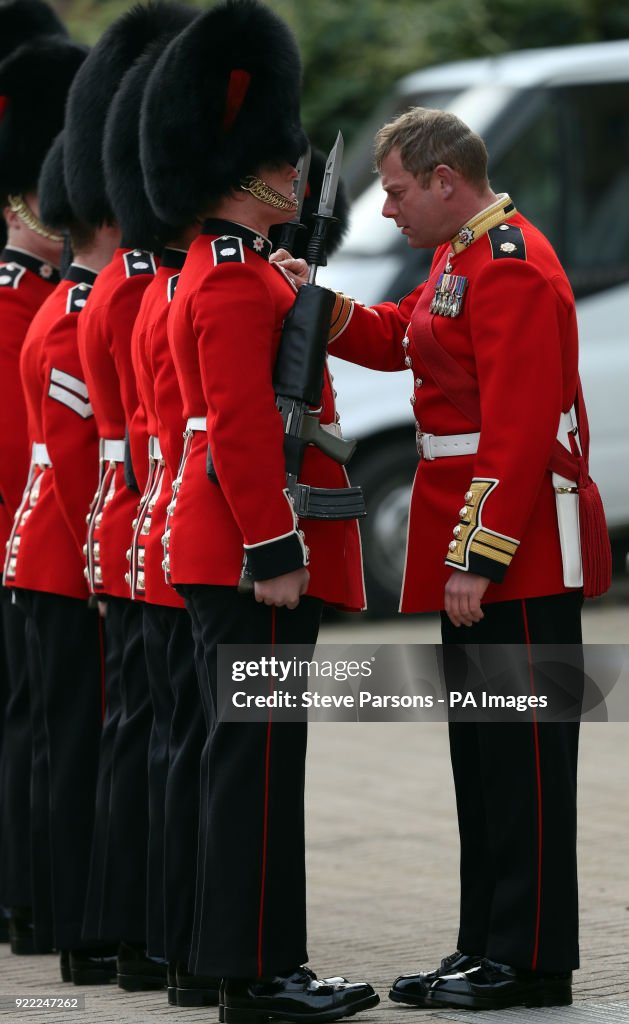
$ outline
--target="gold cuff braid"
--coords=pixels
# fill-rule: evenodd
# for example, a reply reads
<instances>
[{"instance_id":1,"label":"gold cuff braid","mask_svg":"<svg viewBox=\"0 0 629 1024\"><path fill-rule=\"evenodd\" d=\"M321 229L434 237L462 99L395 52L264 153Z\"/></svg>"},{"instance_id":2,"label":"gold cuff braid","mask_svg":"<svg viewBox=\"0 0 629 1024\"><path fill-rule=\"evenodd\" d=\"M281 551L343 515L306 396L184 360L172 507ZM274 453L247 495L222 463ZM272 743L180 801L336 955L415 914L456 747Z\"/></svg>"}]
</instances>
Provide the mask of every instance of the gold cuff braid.
<instances>
[{"instance_id":1,"label":"gold cuff braid","mask_svg":"<svg viewBox=\"0 0 629 1024\"><path fill-rule=\"evenodd\" d=\"M9 195L8 202L10 208L22 221L27 227L42 237L52 241L59 242L63 242L63 236L51 231L47 229L39 218L33 211L22 196Z\"/></svg>"},{"instance_id":2,"label":"gold cuff braid","mask_svg":"<svg viewBox=\"0 0 629 1024\"><path fill-rule=\"evenodd\" d=\"M262 202L267 204L278 210L293 211L297 211L297 204L296 200L287 198L256 176L251 175L243 179L240 185L241 189L250 192L254 197Z\"/></svg>"}]
</instances>

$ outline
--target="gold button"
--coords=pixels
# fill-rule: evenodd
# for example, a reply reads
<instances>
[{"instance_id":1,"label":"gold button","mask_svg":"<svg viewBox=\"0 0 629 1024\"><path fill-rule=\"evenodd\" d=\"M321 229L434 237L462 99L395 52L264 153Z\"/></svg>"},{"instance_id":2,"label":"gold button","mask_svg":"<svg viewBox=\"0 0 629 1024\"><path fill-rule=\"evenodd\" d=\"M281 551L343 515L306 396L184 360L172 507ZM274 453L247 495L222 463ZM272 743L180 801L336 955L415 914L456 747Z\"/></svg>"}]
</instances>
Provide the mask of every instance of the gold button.
<instances>
[{"instance_id":1,"label":"gold button","mask_svg":"<svg viewBox=\"0 0 629 1024\"><path fill-rule=\"evenodd\" d=\"M413 393L413 395L411 395L410 400L411 405L415 405L416 401L416 397Z\"/></svg>"},{"instance_id":2,"label":"gold button","mask_svg":"<svg viewBox=\"0 0 629 1024\"><path fill-rule=\"evenodd\" d=\"M125 574L125 582L128 584L126 585L130 585L131 581L130 573L128 572L126 573Z\"/></svg>"},{"instance_id":3,"label":"gold button","mask_svg":"<svg viewBox=\"0 0 629 1024\"><path fill-rule=\"evenodd\" d=\"M461 537L462 533L462 526L458 525L454 527L453 532L454 536L458 539Z\"/></svg>"},{"instance_id":4,"label":"gold button","mask_svg":"<svg viewBox=\"0 0 629 1024\"><path fill-rule=\"evenodd\" d=\"M132 529L136 529L138 524L138 520L139 519L135 518L134 519L132 522Z\"/></svg>"},{"instance_id":5,"label":"gold button","mask_svg":"<svg viewBox=\"0 0 629 1024\"><path fill-rule=\"evenodd\" d=\"M125 554L126 559L129 563L131 560L131 549L128 549Z\"/></svg>"},{"instance_id":6,"label":"gold button","mask_svg":"<svg viewBox=\"0 0 629 1024\"><path fill-rule=\"evenodd\" d=\"M85 567L83 571L83 574L86 579L89 579L89 572L87 567Z\"/></svg>"},{"instance_id":7,"label":"gold button","mask_svg":"<svg viewBox=\"0 0 629 1024\"><path fill-rule=\"evenodd\" d=\"M459 513L459 517L464 520L467 516L469 511L467 506L463 506L460 510Z\"/></svg>"},{"instance_id":8,"label":"gold button","mask_svg":"<svg viewBox=\"0 0 629 1024\"><path fill-rule=\"evenodd\" d=\"M467 491L464 496L465 501L468 502L472 501L473 497L474 496L472 491Z\"/></svg>"},{"instance_id":9,"label":"gold button","mask_svg":"<svg viewBox=\"0 0 629 1024\"><path fill-rule=\"evenodd\" d=\"M413 367L412 366L412 361L411 357L407 355L406 357L405 355L404 363L407 368Z\"/></svg>"},{"instance_id":10,"label":"gold button","mask_svg":"<svg viewBox=\"0 0 629 1024\"><path fill-rule=\"evenodd\" d=\"M450 551L453 552L457 550L458 545L457 541L453 540L454 541L450 541L448 546Z\"/></svg>"},{"instance_id":11,"label":"gold button","mask_svg":"<svg viewBox=\"0 0 629 1024\"><path fill-rule=\"evenodd\" d=\"M415 379L415 387L420 389L423 385L423 379L419 377Z\"/></svg>"},{"instance_id":12,"label":"gold button","mask_svg":"<svg viewBox=\"0 0 629 1024\"><path fill-rule=\"evenodd\" d=\"M86 556L87 556L88 552L88 547L86 543L84 546L83 544L83 555Z\"/></svg>"}]
</instances>

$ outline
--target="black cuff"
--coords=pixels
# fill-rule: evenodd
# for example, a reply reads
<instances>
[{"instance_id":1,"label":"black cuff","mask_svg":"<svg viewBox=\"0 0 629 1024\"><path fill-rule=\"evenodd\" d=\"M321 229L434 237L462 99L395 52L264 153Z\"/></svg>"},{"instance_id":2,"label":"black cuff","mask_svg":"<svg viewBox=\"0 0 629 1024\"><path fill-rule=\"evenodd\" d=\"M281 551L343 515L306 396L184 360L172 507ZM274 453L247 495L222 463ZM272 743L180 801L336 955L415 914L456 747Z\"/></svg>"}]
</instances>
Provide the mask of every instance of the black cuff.
<instances>
[{"instance_id":1,"label":"black cuff","mask_svg":"<svg viewBox=\"0 0 629 1024\"><path fill-rule=\"evenodd\" d=\"M273 540L253 547L245 547L248 563L251 569L253 579L261 581L289 573L303 567L307 564L306 552L298 533L294 532L277 540Z\"/></svg>"},{"instance_id":2,"label":"black cuff","mask_svg":"<svg viewBox=\"0 0 629 1024\"><path fill-rule=\"evenodd\" d=\"M493 583L502 583L508 568L508 565L483 555L470 551L468 558L468 571L490 579Z\"/></svg>"}]
</instances>

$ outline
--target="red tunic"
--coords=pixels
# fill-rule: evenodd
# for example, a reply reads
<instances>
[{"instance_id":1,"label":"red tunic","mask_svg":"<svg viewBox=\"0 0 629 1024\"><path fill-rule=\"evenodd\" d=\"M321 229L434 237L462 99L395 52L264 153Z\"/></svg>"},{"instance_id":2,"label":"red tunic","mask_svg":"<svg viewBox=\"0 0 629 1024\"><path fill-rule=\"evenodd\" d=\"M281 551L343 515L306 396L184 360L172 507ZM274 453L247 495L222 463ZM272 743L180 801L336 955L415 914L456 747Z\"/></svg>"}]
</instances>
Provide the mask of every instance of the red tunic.
<instances>
[{"instance_id":1,"label":"red tunic","mask_svg":"<svg viewBox=\"0 0 629 1024\"><path fill-rule=\"evenodd\" d=\"M428 281L396 305L387 302L369 309L344 298L337 303L338 332L329 349L335 355L380 370L413 370L413 404L419 430L436 435L453 435L479 430L437 385L429 363L421 356L421 333L408 327L416 305L427 289L418 314L422 327L428 324L438 342L476 382L482 421L478 453L420 461L413 486L401 607L402 612L432 611L444 607L444 588L453 568L477 572L492 579L483 600L490 602L565 592L554 492L547 464L562 412L572 407L577 387L578 344L574 300L567 278L550 244L543 235L519 214L509 215L509 199L505 199L506 215L490 221L485 214L473 220L474 234L471 242L455 241L437 249ZM430 314L429 303L451 251L452 274L468 279L461 310L457 317Z\"/></svg>"},{"instance_id":2,"label":"red tunic","mask_svg":"<svg viewBox=\"0 0 629 1024\"><path fill-rule=\"evenodd\" d=\"M5 551L16 510L20 503L27 478L30 456L27 434L26 409L21 384L19 363L21 350L28 327L40 306L51 294L59 281L58 272L49 264L21 250L7 247L0 256L0 320L2 324L2 342L0 346L0 377L2 381L3 399L0 405L0 537L1 551Z\"/></svg>"},{"instance_id":3,"label":"red tunic","mask_svg":"<svg viewBox=\"0 0 629 1024\"><path fill-rule=\"evenodd\" d=\"M149 460L148 480L142 497L131 549L131 578L132 596L143 595L146 602L183 609L184 601L166 581L163 566L164 557L163 536L166 526L166 512L172 493L172 483L181 453L185 423L181 395L169 347L166 328L170 303L186 253L180 250L164 249L156 276L144 293L132 338L132 356L138 384L141 416L134 417L131 427L132 433L142 421L150 437L155 438L165 447ZM165 432L165 423L170 429L170 435Z\"/></svg>"},{"instance_id":4,"label":"red tunic","mask_svg":"<svg viewBox=\"0 0 629 1024\"><path fill-rule=\"evenodd\" d=\"M14 522L5 574L7 585L83 599L89 595L84 572L85 517L97 482L98 440L92 410L82 376L76 339L78 317L84 306L96 276L94 272L72 265L64 279L41 307L33 320L22 349L21 374L27 408L29 444L45 446L46 456L37 449L30 480Z\"/></svg>"},{"instance_id":5,"label":"red tunic","mask_svg":"<svg viewBox=\"0 0 629 1024\"><path fill-rule=\"evenodd\" d=\"M207 417L207 433L199 431L189 438L180 482L170 507L168 553L171 581L236 586L241 573L244 547L259 579L288 572L306 563L309 548L310 594L347 609L362 609L364 600L359 534L356 521L301 520L298 527L286 490L282 421L276 407L271 378L283 322L296 294L281 271L268 261L270 243L245 227L222 221L211 221L191 247L170 309L168 332L187 417ZM307 484L331 488L348 486L345 470L314 447L307 448L300 479ZM335 422L334 394L327 373L322 396L321 423ZM209 480L206 470L208 439L219 484ZM262 562L265 575L257 571Z\"/></svg>"},{"instance_id":6,"label":"red tunic","mask_svg":"<svg viewBox=\"0 0 629 1024\"><path fill-rule=\"evenodd\" d=\"M153 279L156 267L152 254L138 250L118 249L109 265L99 274L84 316L80 318L78 336L80 357L101 440L124 442L126 429L138 407L137 387L131 357L131 334L144 291ZM129 547L131 524L136 515L140 494L126 485L124 465L117 456L101 460L101 481L92 504L88 529L88 567L92 592L129 598L129 588L124 576L129 572L126 554ZM133 469L138 485L141 489L145 483L147 439L132 454Z\"/></svg>"}]
</instances>

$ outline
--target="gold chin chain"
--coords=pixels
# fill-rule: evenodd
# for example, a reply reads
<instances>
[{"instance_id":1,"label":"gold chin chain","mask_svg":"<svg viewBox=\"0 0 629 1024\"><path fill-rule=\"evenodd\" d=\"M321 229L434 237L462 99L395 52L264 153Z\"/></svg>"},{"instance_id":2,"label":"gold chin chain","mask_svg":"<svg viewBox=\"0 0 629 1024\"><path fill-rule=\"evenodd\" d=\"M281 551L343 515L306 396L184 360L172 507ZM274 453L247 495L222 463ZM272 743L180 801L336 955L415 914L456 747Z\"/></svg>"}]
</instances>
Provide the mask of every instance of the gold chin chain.
<instances>
[{"instance_id":1,"label":"gold chin chain","mask_svg":"<svg viewBox=\"0 0 629 1024\"><path fill-rule=\"evenodd\" d=\"M271 206L276 209L286 211L295 211L297 208L297 203L295 199L287 198L257 177L255 176L247 176L240 184L241 189L249 192L258 200Z\"/></svg>"},{"instance_id":2,"label":"gold chin chain","mask_svg":"<svg viewBox=\"0 0 629 1024\"><path fill-rule=\"evenodd\" d=\"M8 201L10 208L22 221L25 225L43 238L56 242L63 242L63 236L55 233L47 229L42 222L28 205L23 196L9 196Z\"/></svg>"}]
</instances>

